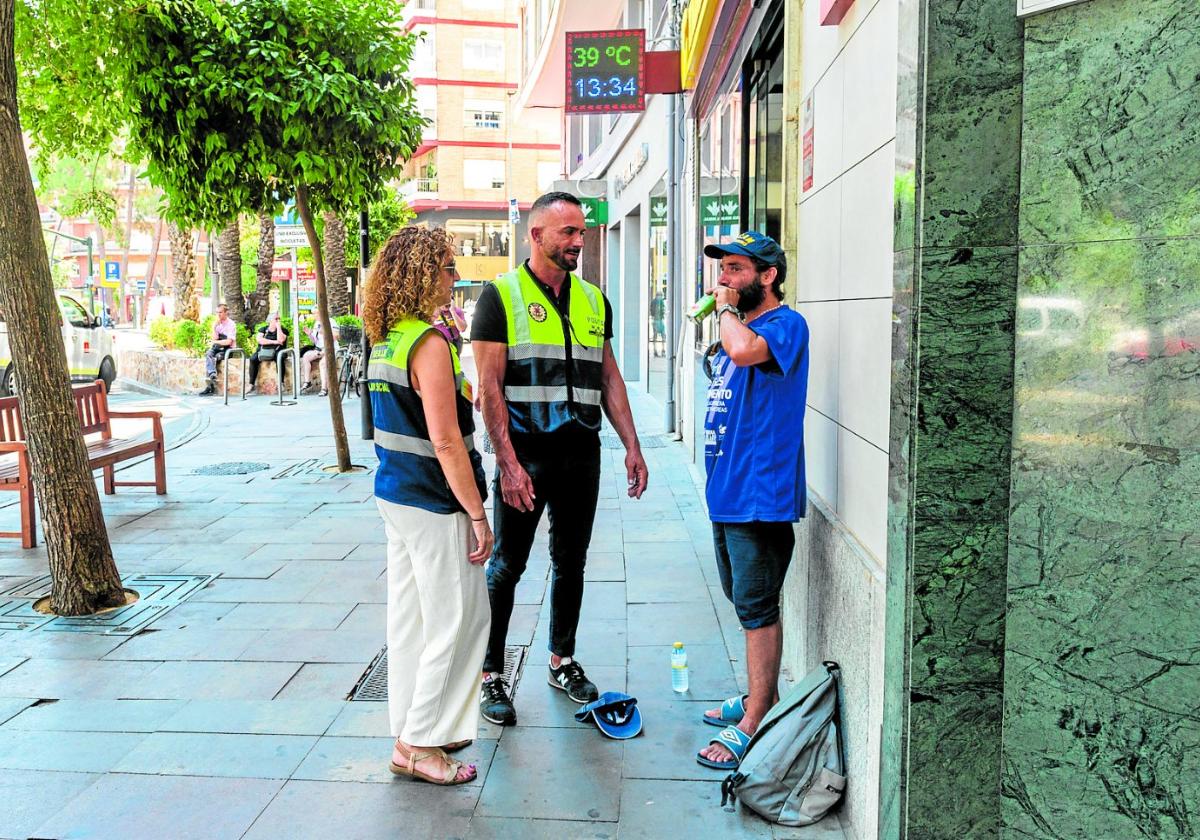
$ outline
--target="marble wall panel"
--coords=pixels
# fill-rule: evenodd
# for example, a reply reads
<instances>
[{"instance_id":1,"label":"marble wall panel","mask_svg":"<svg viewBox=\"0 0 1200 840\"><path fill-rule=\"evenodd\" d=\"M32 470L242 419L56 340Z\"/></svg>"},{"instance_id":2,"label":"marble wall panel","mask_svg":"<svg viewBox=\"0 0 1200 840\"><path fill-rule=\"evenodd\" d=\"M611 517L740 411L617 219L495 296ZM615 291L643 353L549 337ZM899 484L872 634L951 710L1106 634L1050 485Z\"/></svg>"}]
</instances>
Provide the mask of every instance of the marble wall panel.
<instances>
[{"instance_id":1,"label":"marble wall panel","mask_svg":"<svg viewBox=\"0 0 1200 840\"><path fill-rule=\"evenodd\" d=\"M924 113L921 186L924 198L921 214L921 243L927 247L974 247L1016 244L1018 223L1015 203L1020 181L1022 48L1021 25L1009 0L926 0L923 105ZM901 45L902 54L912 45Z\"/></svg>"},{"instance_id":2,"label":"marble wall panel","mask_svg":"<svg viewBox=\"0 0 1200 840\"><path fill-rule=\"evenodd\" d=\"M1200 168L1200 39L1196 32L1196 5L1175 0L1140 0L1136 5L1116 0L1096 0L1029 19L1026 30L1024 158L1022 177L1021 238L1026 243L1093 241L1142 236L1200 235L1200 189L1195 174Z\"/></svg>"},{"instance_id":3,"label":"marble wall panel","mask_svg":"<svg viewBox=\"0 0 1200 840\"><path fill-rule=\"evenodd\" d=\"M1189 837L1200 831L1200 633L1200 578L1196 574L1200 541L1200 352L1200 239L1107 242L1025 249L1021 269L1022 299L1072 301L1077 318L1067 330L1022 330L1017 339L1017 378L1007 632L1004 749L1004 822L1014 834L1055 837Z\"/></svg>"}]
</instances>

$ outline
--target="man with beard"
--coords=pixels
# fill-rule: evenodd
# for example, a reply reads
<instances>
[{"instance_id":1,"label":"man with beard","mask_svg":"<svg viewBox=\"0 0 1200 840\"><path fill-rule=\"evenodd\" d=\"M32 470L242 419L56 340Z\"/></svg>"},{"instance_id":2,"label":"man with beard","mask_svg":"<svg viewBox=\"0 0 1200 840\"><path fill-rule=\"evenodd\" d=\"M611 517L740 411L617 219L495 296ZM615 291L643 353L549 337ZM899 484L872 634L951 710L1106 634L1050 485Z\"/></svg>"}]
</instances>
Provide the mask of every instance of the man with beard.
<instances>
[{"instance_id":1,"label":"man with beard","mask_svg":"<svg viewBox=\"0 0 1200 840\"><path fill-rule=\"evenodd\" d=\"M586 226L580 201L568 192L551 192L536 199L529 215L530 259L485 288L475 308L471 339L478 372L483 419L498 460L494 509L495 546L486 571L493 619L483 669L480 705L483 718L500 725L516 724L516 713L503 678L505 643L517 585L524 570L543 509L549 515L552 576L548 682L580 705L597 699L598 691L574 656L584 584L584 568L599 492L601 413L606 414L625 447L629 497L641 498L648 476L623 382L609 343L612 333L612 308L600 289L575 275Z\"/></svg>"},{"instance_id":2,"label":"man with beard","mask_svg":"<svg viewBox=\"0 0 1200 840\"><path fill-rule=\"evenodd\" d=\"M807 388L809 331L805 318L782 303L787 260L777 241L752 230L725 244L706 246L704 256L720 260L721 274L714 294L721 339L713 364L705 423L706 500L713 529L715 552L722 589L734 607L745 633L749 694L728 699L720 708L704 712L703 722L724 728L696 757L702 765L724 770L736 769L751 737L777 698L783 634L779 623L779 596L795 544L793 524L805 515L806 501L803 442L803 423Z\"/></svg>"}]
</instances>

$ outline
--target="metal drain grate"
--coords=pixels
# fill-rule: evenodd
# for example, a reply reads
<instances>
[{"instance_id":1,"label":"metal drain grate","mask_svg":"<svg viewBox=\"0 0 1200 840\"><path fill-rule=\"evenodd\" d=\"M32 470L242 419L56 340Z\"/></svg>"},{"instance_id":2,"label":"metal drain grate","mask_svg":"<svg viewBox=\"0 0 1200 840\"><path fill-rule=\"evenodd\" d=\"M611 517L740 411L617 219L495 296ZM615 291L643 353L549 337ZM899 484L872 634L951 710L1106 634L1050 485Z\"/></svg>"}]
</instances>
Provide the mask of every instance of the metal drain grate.
<instances>
[{"instance_id":1,"label":"metal drain grate","mask_svg":"<svg viewBox=\"0 0 1200 840\"><path fill-rule=\"evenodd\" d=\"M386 646L372 661L363 675L347 697L352 701L387 701L388 668L387 651ZM510 646L505 648L505 663L502 676L510 688L510 694L515 697L517 684L524 664L527 648L523 646Z\"/></svg>"},{"instance_id":2,"label":"metal drain grate","mask_svg":"<svg viewBox=\"0 0 1200 840\"><path fill-rule=\"evenodd\" d=\"M116 635L133 635L208 584L217 575L165 575L141 574L125 577L122 582L124 587L139 592L139 600L133 604L95 616L66 617L42 614L33 608L34 601L50 592L51 576L45 575L16 584L0 592L0 631L42 630L48 632L83 632Z\"/></svg>"},{"instance_id":3,"label":"metal drain grate","mask_svg":"<svg viewBox=\"0 0 1200 840\"><path fill-rule=\"evenodd\" d=\"M211 476L242 475L269 470L271 465L267 463L255 462L224 462L197 468L192 471L193 475Z\"/></svg>"},{"instance_id":4,"label":"metal drain grate","mask_svg":"<svg viewBox=\"0 0 1200 840\"><path fill-rule=\"evenodd\" d=\"M364 468L348 473L338 473L335 466L331 471L328 467L328 460L308 459L285 467L271 476L272 480L301 477L317 477L321 478L332 477L345 477L351 475L362 475L372 472L372 468Z\"/></svg>"}]
</instances>

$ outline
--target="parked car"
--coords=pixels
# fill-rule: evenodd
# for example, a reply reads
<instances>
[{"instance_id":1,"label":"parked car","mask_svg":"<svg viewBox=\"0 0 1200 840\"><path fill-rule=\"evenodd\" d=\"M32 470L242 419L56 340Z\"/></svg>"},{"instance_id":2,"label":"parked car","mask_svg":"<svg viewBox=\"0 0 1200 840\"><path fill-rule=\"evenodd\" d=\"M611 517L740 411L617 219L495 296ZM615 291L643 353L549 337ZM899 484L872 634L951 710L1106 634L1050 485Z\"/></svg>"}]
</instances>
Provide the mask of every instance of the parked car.
<instances>
[{"instance_id":1,"label":"parked car","mask_svg":"<svg viewBox=\"0 0 1200 840\"><path fill-rule=\"evenodd\" d=\"M117 374L113 349L113 336L109 329L101 325L100 320L92 316L84 305L69 292L57 289L55 293L61 316L62 334L72 381L90 382L100 378L110 390ZM0 314L0 396L11 396L17 392L17 384L9 345L8 328L4 315Z\"/></svg>"}]
</instances>

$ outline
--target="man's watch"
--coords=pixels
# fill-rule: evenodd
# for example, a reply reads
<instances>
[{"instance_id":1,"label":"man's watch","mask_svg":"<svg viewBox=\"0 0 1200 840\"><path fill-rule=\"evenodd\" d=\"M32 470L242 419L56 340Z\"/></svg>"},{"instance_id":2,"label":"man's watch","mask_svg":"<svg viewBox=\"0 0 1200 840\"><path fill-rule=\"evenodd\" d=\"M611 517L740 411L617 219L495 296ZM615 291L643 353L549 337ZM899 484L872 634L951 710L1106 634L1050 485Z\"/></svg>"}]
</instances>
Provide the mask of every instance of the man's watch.
<instances>
[{"instance_id":1,"label":"man's watch","mask_svg":"<svg viewBox=\"0 0 1200 840\"><path fill-rule=\"evenodd\" d=\"M716 315L718 322L726 311L733 313L741 321L741 314L737 307L731 304L725 303L720 306L716 311Z\"/></svg>"}]
</instances>

